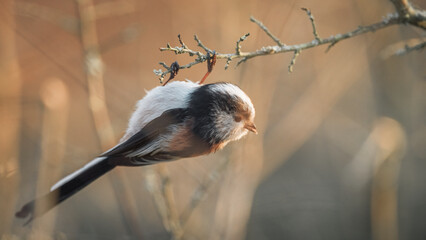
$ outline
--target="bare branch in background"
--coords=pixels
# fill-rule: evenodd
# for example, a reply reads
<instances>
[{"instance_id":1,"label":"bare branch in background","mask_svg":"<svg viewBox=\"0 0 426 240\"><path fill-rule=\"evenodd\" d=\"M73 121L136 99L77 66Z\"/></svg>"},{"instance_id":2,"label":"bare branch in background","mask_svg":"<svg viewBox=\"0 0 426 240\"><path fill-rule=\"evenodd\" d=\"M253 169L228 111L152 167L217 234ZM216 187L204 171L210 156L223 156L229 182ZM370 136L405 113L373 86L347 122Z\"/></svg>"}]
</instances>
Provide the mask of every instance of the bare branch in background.
<instances>
[{"instance_id":1,"label":"bare branch in background","mask_svg":"<svg viewBox=\"0 0 426 240\"><path fill-rule=\"evenodd\" d=\"M395 55L401 56L399 55L404 55L413 51L418 51L424 49L426 46L426 41L424 41L420 43L412 46L406 45L405 46L403 49L400 49L395 52Z\"/></svg>"},{"instance_id":2,"label":"bare branch in background","mask_svg":"<svg viewBox=\"0 0 426 240\"><path fill-rule=\"evenodd\" d=\"M76 0L80 19L80 37L84 52L86 72L86 79L88 84L89 96L89 104L93 119L97 136L103 151L104 151L115 145L116 140L115 135L109 115L108 107L107 107L105 98L104 66L99 47L96 23L96 17L95 6L93 0ZM140 229L140 220L137 214L137 204L135 203L133 194L127 187L128 178L119 168L115 173L122 181L111 181L113 186L114 193L122 212L124 218L131 230L138 238L142 238L142 233Z\"/></svg>"},{"instance_id":3,"label":"bare branch in background","mask_svg":"<svg viewBox=\"0 0 426 240\"><path fill-rule=\"evenodd\" d=\"M373 239L382 240L398 240L398 179L400 175L400 168L405 155L407 139L405 130L396 120L383 117L378 119L370 136L376 153L373 157L373 174L371 194L371 215L372 233Z\"/></svg>"},{"instance_id":4,"label":"bare branch in background","mask_svg":"<svg viewBox=\"0 0 426 240\"><path fill-rule=\"evenodd\" d=\"M184 209L180 217L182 229L182 233L181 237L183 237L189 220L193 213L197 208L201 202L205 199L210 189L218 182L223 179L225 173L230 162L230 160L227 156L226 158L222 160L220 164L208 174L207 178L203 180L195 190L194 190L189 203Z\"/></svg>"},{"instance_id":5,"label":"bare branch in background","mask_svg":"<svg viewBox=\"0 0 426 240\"><path fill-rule=\"evenodd\" d=\"M69 90L63 80L55 78L45 80L45 81L41 87L40 96L43 103L43 120L41 134L41 142L42 146L41 161L38 170L37 186L36 190L40 195L44 193L45 189L48 188L54 184L53 179L59 179L62 173L62 169L66 145L68 116L70 103ZM57 212L56 208L51 214L34 223L33 228L34 234L37 235L41 230L47 235L54 232L55 222ZM36 212L42 210L42 205L36 203Z\"/></svg>"},{"instance_id":6,"label":"bare branch in background","mask_svg":"<svg viewBox=\"0 0 426 240\"><path fill-rule=\"evenodd\" d=\"M71 15L58 11L58 9L53 8L29 1L16 1L15 4L16 13L25 16L43 20L56 25L67 31L77 35L79 34L79 19ZM95 5L93 11L96 12L96 20L100 19L129 14L135 12L135 6L129 2L125 1L120 1L116 1L101 3Z\"/></svg>"},{"instance_id":7,"label":"bare branch in background","mask_svg":"<svg viewBox=\"0 0 426 240\"><path fill-rule=\"evenodd\" d=\"M78 19L73 16L60 12L56 9L55 9L35 3L28 2L22 1L16 1L15 4L16 13L20 15L37 19L40 19L56 25L69 32L76 34L78 33L79 24Z\"/></svg>"},{"instance_id":8,"label":"bare branch in background","mask_svg":"<svg viewBox=\"0 0 426 240\"><path fill-rule=\"evenodd\" d=\"M100 43L99 50L100 54L104 54L110 50L136 40L140 35L140 26L136 25L134 25L125 28L118 33Z\"/></svg>"},{"instance_id":9,"label":"bare branch in background","mask_svg":"<svg viewBox=\"0 0 426 240\"><path fill-rule=\"evenodd\" d=\"M241 51L240 42L244 40L249 34L245 35L237 41L236 53L216 53L217 59L226 59L225 70L229 67L230 62L234 59L241 59L237 62L236 67L240 64L245 62L250 59L255 57L290 52L294 52L294 56L289 65L289 72L292 71L296 58L302 50L324 45L328 45L326 52L337 43L343 40L367 33L372 32L395 25L404 25L408 24L426 30L426 11L414 8L407 0L390 0L396 8L396 12L389 14L380 21L366 26L360 26L354 30L341 34L332 35L327 38L320 38L317 29L315 21L311 11L306 8L301 9L307 13L313 29L314 40L309 42L292 45L286 45L277 37L260 21L251 16L250 20L258 25L277 45L271 46L264 46L259 49L252 52L245 52ZM170 51L176 54L187 54L191 57L195 57L195 61L188 64L180 66L180 69L192 67L194 65L205 62L208 56L213 51L203 45L199 38L195 34L194 38L197 43L206 53L204 54L198 51L192 50L183 44L179 35L179 40L182 46L171 47L169 43L165 48L160 48L160 51ZM161 82L166 75L170 73L170 69L167 65L162 64L166 71L158 70L154 70L154 73L160 77ZM424 43L412 48L405 48L405 52L408 52L424 48Z\"/></svg>"},{"instance_id":10,"label":"bare branch in background","mask_svg":"<svg viewBox=\"0 0 426 240\"><path fill-rule=\"evenodd\" d=\"M146 187L153 197L157 209L162 219L163 224L167 231L172 234L173 239L184 239L187 230L189 219L200 204L206 197L211 188L222 179L230 162L230 158L226 158L221 161L219 165L209 173L205 179L201 181L197 188L195 189L190 197L190 202L182 211L179 217L178 215L174 195L172 190L173 188L171 182L170 176L165 166L161 164L156 167L147 168L146 175Z\"/></svg>"},{"instance_id":11,"label":"bare branch in background","mask_svg":"<svg viewBox=\"0 0 426 240\"><path fill-rule=\"evenodd\" d=\"M117 0L115 1L110 1L99 3L98 3L94 6L94 10L96 13L96 19L109 18L116 16L125 15L130 14L135 12L135 5L133 2L129 1L121 1Z\"/></svg>"},{"instance_id":12,"label":"bare branch in background","mask_svg":"<svg viewBox=\"0 0 426 240\"><path fill-rule=\"evenodd\" d=\"M154 202L160 215L162 219L163 225L168 232L172 235L173 239L180 239L183 233L182 225L178 215L175 197L173 192L173 188L171 178L166 166L164 164L160 164L156 166L147 169L146 180L146 186L148 190L152 195L154 199Z\"/></svg>"},{"instance_id":13,"label":"bare branch in background","mask_svg":"<svg viewBox=\"0 0 426 240\"><path fill-rule=\"evenodd\" d=\"M0 99L2 99L0 106L0 151L2 154L0 161L0 197L2 202L0 205L0 210L3 216L12 216L16 207L18 200L19 192L18 187L21 176L19 143L21 135L20 135L23 111L23 106L19 104L23 94L23 82L21 76L21 67L18 57L18 53L15 47L16 41L16 33L9 28L7 23L15 24L15 19L12 12L15 2L8 0L2 2L0 9L0 14L3 18L0 22L0 47L1 51L0 58L0 73L2 77L2 81L0 81ZM12 225L13 219L9 217L0 218L0 233L4 233L8 231ZM6 104L5 99L9 99ZM4 235L0 238L5 238Z\"/></svg>"},{"instance_id":14,"label":"bare branch in background","mask_svg":"<svg viewBox=\"0 0 426 240\"><path fill-rule=\"evenodd\" d=\"M391 44L385 48L379 53L383 60L391 57L394 56L400 56L416 51L420 52L422 50L426 47L426 41L423 39L415 38L411 38L413 39L408 39L392 44Z\"/></svg>"}]
</instances>

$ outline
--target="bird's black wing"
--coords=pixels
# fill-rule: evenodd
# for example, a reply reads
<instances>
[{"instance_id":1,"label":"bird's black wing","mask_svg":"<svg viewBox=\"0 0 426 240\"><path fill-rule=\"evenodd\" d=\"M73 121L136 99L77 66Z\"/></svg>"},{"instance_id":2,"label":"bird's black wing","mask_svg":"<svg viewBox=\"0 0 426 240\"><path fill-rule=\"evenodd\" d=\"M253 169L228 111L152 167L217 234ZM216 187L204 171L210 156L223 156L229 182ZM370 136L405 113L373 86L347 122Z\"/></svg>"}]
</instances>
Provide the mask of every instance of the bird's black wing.
<instances>
[{"instance_id":1,"label":"bird's black wing","mask_svg":"<svg viewBox=\"0 0 426 240\"><path fill-rule=\"evenodd\" d=\"M183 123L188 116L188 110L184 108L174 108L176 109L171 109L164 112L158 117L148 123L138 132L128 139L109 151L101 155L104 157L108 157L110 161L118 165L130 166L151 164L152 161L165 160L172 160L175 156L171 156L164 152L159 151L159 152L150 156L129 157L129 154L133 153L137 150L145 147L150 144L153 144L157 138L165 134L170 134L172 130L170 126Z\"/></svg>"}]
</instances>

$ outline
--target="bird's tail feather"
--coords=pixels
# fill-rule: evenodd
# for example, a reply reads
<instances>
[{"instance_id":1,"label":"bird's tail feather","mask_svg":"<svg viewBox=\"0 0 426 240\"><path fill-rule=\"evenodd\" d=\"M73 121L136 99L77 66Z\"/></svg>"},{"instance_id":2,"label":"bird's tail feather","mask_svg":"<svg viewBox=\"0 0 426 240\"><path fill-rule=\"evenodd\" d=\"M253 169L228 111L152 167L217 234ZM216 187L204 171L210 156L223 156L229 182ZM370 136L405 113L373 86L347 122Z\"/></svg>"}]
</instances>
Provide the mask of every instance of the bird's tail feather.
<instances>
[{"instance_id":1,"label":"bird's tail feather","mask_svg":"<svg viewBox=\"0 0 426 240\"><path fill-rule=\"evenodd\" d=\"M108 161L107 157L99 157L87 164L82 168L62 179L52 187L50 192L24 205L15 215L17 218L25 218L30 217L26 224L30 223L35 218L45 213L60 203L73 195L101 176L116 167Z\"/></svg>"}]
</instances>

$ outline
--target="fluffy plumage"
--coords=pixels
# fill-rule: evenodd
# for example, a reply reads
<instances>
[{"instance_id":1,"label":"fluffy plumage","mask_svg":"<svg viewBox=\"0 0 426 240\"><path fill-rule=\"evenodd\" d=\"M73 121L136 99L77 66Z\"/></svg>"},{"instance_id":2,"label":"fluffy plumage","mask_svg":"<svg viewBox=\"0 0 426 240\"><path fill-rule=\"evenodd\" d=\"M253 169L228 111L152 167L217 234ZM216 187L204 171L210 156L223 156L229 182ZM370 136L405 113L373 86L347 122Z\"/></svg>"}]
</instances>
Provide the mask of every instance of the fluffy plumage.
<instances>
[{"instance_id":1,"label":"fluffy plumage","mask_svg":"<svg viewBox=\"0 0 426 240\"><path fill-rule=\"evenodd\" d=\"M80 190L101 176L117 166L138 166L202 155L217 151L225 146L228 142L240 139L249 131L256 132L254 121L255 111L250 99L239 87L229 83L220 83L201 85L188 81L184 82L176 81L164 86L159 86L148 92L146 96L137 103L136 109L129 121L129 125L125 134L118 145L93 160L80 169L62 179L51 188L51 192L28 203L16 214L17 217L24 218L31 215L29 222L35 217L44 213ZM33 212L37 204L37 212Z\"/></svg>"}]
</instances>

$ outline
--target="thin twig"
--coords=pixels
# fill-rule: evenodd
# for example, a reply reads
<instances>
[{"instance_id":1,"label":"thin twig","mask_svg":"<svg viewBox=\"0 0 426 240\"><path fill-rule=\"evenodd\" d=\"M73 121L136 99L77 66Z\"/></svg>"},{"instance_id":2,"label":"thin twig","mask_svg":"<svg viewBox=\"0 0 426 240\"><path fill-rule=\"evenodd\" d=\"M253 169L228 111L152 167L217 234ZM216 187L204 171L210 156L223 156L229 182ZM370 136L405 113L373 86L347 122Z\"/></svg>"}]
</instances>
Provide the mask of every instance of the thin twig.
<instances>
[{"instance_id":1,"label":"thin twig","mask_svg":"<svg viewBox=\"0 0 426 240\"><path fill-rule=\"evenodd\" d=\"M320 38L318 33L317 30L314 18L310 10L306 8L301 8L302 10L306 12L309 17L310 20L312 25L313 30L313 34L316 40L319 41L320 41Z\"/></svg>"},{"instance_id":2,"label":"thin twig","mask_svg":"<svg viewBox=\"0 0 426 240\"><path fill-rule=\"evenodd\" d=\"M413 46L405 45L405 47L396 51L395 54L395 55L399 56L407 54L413 51L418 51L424 49L426 46L426 41L425 41L423 42L422 42Z\"/></svg>"},{"instance_id":3,"label":"thin twig","mask_svg":"<svg viewBox=\"0 0 426 240\"><path fill-rule=\"evenodd\" d=\"M162 85L164 86L178 74L179 69L179 65L177 61L176 61L171 64L170 68L166 67L168 66L164 64L165 68L169 70L170 70L171 73L169 79ZM161 81L160 83L162 83Z\"/></svg>"},{"instance_id":4,"label":"thin twig","mask_svg":"<svg viewBox=\"0 0 426 240\"><path fill-rule=\"evenodd\" d=\"M165 165L159 164L156 169L158 174L160 178L160 190L161 196L164 200L166 212L167 213L165 221L167 221L167 225L171 228L169 230L173 235L173 239L179 239L182 235L182 229L179 217L177 212L177 208L175 199L173 191L173 188L169 173Z\"/></svg>"},{"instance_id":5,"label":"thin twig","mask_svg":"<svg viewBox=\"0 0 426 240\"><path fill-rule=\"evenodd\" d=\"M288 67L288 71L289 73L293 72L293 67L296 61L296 59L299 55L300 54L300 50L296 50L295 52L294 50L294 54L292 60L291 60L289 65Z\"/></svg>"},{"instance_id":6,"label":"thin twig","mask_svg":"<svg viewBox=\"0 0 426 240\"><path fill-rule=\"evenodd\" d=\"M225 70L227 70L229 66L229 65L232 60L231 58L228 58L225 65Z\"/></svg>"},{"instance_id":7,"label":"thin twig","mask_svg":"<svg viewBox=\"0 0 426 240\"><path fill-rule=\"evenodd\" d=\"M206 47L201 41L196 34L195 36L194 34L194 39L198 44L199 47L203 48L206 52L208 54L213 52L213 51Z\"/></svg>"},{"instance_id":8,"label":"thin twig","mask_svg":"<svg viewBox=\"0 0 426 240\"><path fill-rule=\"evenodd\" d=\"M338 43L338 41L333 41L332 43L328 45L327 49L325 50L326 54L334 45Z\"/></svg>"},{"instance_id":9,"label":"thin twig","mask_svg":"<svg viewBox=\"0 0 426 240\"><path fill-rule=\"evenodd\" d=\"M188 49L187 46L186 46L181 38L181 36L179 33L178 38L178 39L182 47L182 48L187 49Z\"/></svg>"},{"instance_id":10,"label":"thin twig","mask_svg":"<svg viewBox=\"0 0 426 240\"><path fill-rule=\"evenodd\" d=\"M266 26L260 21L256 19L252 16L251 15L250 20L258 25L271 39L276 42L278 46L284 46L284 45L276 36L272 34Z\"/></svg>"},{"instance_id":11,"label":"thin twig","mask_svg":"<svg viewBox=\"0 0 426 240\"><path fill-rule=\"evenodd\" d=\"M248 59L248 57L243 57L245 58L240 59L237 63L235 67L237 67L241 64L247 61Z\"/></svg>"},{"instance_id":12,"label":"thin twig","mask_svg":"<svg viewBox=\"0 0 426 240\"><path fill-rule=\"evenodd\" d=\"M160 83L162 83L163 78L164 80L165 75L169 74L171 71L170 67L166 68L166 71L162 71L161 69L155 70L157 69L154 69L154 73L159 76L160 76ZM183 69L192 67L192 66L205 61L207 60L203 58L198 59L198 58L193 62L189 63L185 65L181 65L180 64L179 69ZM158 63L163 66L167 66L168 65L164 65L166 64L162 62Z\"/></svg>"},{"instance_id":13,"label":"thin twig","mask_svg":"<svg viewBox=\"0 0 426 240\"><path fill-rule=\"evenodd\" d=\"M158 212L160 215L164 226L167 231L172 234L172 239L180 239L183 233L182 226L178 215L177 208L176 204L169 172L167 170L165 165L159 164L154 167L150 167L146 169L146 179L145 183L148 190L154 198L154 202Z\"/></svg>"},{"instance_id":14,"label":"thin twig","mask_svg":"<svg viewBox=\"0 0 426 240\"><path fill-rule=\"evenodd\" d=\"M183 211L180 218L182 220L180 221L184 231L189 219L194 211L201 202L205 197L212 186L220 180L223 176L227 167L230 162L230 158L225 158L214 170L210 172L207 178L195 189L193 193L189 204Z\"/></svg>"},{"instance_id":15,"label":"thin twig","mask_svg":"<svg viewBox=\"0 0 426 240\"><path fill-rule=\"evenodd\" d=\"M410 38L412 39L407 39L391 44L390 44L380 51L380 55L382 59L387 59L394 56L399 56L404 55L410 53L414 51L419 51L419 52L426 47L426 40L423 38Z\"/></svg>"},{"instance_id":16,"label":"thin twig","mask_svg":"<svg viewBox=\"0 0 426 240\"><path fill-rule=\"evenodd\" d=\"M251 33L248 33L246 34L239 39L236 44L236 54L238 54L238 56L241 52L241 48L240 43L244 41L250 34Z\"/></svg>"},{"instance_id":17,"label":"thin twig","mask_svg":"<svg viewBox=\"0 0 426 240\"><path fill-rule=\"evenodd\" d=\"M160 176L158 171L155 171L153 167L147 167L146 169L145 180L145 184L147 189L150 193L153 196L155 205L160 216L162 220L164 226L167 231L171 231L171 227L170 224L168 220L168 210L166 205L165 199L162 193L162 181L164 181Z\"/></svg>"}]
</instances>

